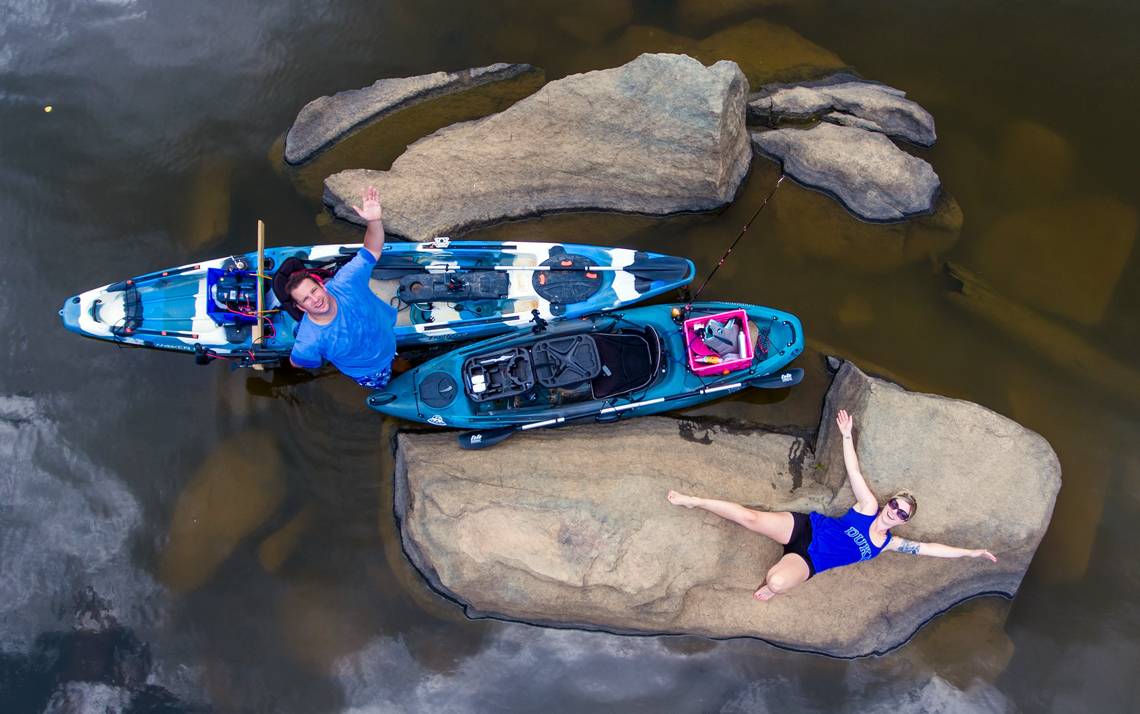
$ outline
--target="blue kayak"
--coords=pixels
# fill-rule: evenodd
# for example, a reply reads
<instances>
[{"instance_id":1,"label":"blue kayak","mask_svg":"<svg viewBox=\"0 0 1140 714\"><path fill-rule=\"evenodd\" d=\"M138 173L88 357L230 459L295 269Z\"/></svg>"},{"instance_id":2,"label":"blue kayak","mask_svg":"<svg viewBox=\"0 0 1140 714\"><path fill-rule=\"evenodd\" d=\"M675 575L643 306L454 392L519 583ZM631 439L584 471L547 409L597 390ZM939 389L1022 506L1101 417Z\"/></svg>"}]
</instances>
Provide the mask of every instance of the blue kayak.
<instances>
[{"instance_id":1,"label":"blue kayak","mask_svg":"<svg viewBox=\"0 0 1140 714\"><path fill-rule=\"evenodd\" d=\"M397 377L366 400L371 409L407 420L464 429L489 430L461 435L460 444L475 449L491 440L489 435L558 425L584 417L607 421L683 408L752 387L790 387L802 378L802 369L780 371L803 352L804 338L801 322L792 314L772 308L737 303L703 302L690 305L655 305L571 320L461 346Z\"/></svg>"},{"instance_id":2,"label":"blue kayak","mask_svg":"<svg viewBox=\"0 0 1140 714\"><path fill-rule=\"evenodd\" d=\"M399 309L395 335L399 348L476 338L512 331L538 320L554 321L617 309L689 284L695 267L686 259L649 252L564 243L453 241L438 239L425 243L387 242L369 283L376 296ZM357 252L361 244L269 248L265 252L262 284L265 295L262 316L256 316L256 251L168 269L105 285L67 299L59 313L66 328L78 334L121 344L197 354L200 363L223 357L243 366L277 364L289 355L301 314L282 291L287 274L297 269L318 269L328 278ZM264 336L255 344L251 327L260 320Z\"/></svg>"}]
</instances>

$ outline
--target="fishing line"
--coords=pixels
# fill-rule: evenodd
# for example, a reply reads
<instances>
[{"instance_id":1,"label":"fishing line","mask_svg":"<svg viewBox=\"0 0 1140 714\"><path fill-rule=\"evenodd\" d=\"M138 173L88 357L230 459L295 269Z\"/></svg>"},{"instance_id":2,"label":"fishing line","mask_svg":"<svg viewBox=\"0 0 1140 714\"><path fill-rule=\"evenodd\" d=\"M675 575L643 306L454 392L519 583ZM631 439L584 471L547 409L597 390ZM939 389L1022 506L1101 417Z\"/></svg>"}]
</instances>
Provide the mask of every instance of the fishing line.
<instances>
[{"instance_id":1,"label":"fishing line","mask_svg":"<svg viewBox=\"0 0 1140 714\"><path fill-rule=\"evenodd\" d=\"M722 256L696 292L687 302L684 309L686 313L690 312L693 303L697 301L701 293L727 259L754 221L770 200L786 176L781 173L775 185L755 212L741 230L736 238Z\"/></svg>"}]
</instances>

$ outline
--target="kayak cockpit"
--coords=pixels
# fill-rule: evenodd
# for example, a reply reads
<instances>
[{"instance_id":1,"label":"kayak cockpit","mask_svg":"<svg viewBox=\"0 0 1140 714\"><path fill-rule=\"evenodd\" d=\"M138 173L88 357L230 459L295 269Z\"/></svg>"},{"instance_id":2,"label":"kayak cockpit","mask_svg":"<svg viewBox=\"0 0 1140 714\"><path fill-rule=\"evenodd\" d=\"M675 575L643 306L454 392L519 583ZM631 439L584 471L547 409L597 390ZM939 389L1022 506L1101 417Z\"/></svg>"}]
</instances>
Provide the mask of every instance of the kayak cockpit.
<instances>
[{"instance_id":1,"label":"kayak cockpit","mask_svg":"<svg viewBox=\"0 0 1140 714\"><path fill-rule=\"evenodd\" d=\"M650 385L660 372L662 348L657 331L648 326L642 330L623 330L611 333L563 335L539 340L528 346L514 346L470 357L464 363L462 371L465 392L478 411L502 408L520 408L529 406L605 399L641 389Z\"/></svg>"}]
</instances>

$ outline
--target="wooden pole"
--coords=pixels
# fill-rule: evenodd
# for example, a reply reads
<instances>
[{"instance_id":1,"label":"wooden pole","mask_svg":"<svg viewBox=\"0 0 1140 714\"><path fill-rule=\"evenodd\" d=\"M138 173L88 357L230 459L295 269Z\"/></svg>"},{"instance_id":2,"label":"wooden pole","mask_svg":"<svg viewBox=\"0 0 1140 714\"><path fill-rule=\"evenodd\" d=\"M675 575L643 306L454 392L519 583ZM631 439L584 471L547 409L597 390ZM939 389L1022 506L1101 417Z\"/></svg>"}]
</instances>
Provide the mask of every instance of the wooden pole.
<instances>
[{"instance_id":1,"label":"wooden pole","mask_svg":"<svg viewBox=\"0 0 1140 714\"><path fill-rule=\"evenodd\" d=\"M265 233L265 224L260 218L257 222L257 260L255 272L256 278L256 321L251 330L252 344L253 349L258 348L263 337L262 319L263 315L263 295L262 272L264 268ZM253 369L260 371L264 371L264 365L254 364Z\"/></svg>"}]
</instances>

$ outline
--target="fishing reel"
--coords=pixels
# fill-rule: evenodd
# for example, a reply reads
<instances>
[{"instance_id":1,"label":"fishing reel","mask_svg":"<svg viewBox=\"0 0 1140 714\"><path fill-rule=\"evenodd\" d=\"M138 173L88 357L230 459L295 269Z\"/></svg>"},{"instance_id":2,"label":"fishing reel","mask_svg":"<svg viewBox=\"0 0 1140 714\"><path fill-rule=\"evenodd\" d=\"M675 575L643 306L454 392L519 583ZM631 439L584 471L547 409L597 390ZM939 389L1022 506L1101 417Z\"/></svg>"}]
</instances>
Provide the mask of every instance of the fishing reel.
<instances>
[{"instance_id":1,"label":"fishing reel","mask_svg":"<svg viewBox=\"0 0 1140 714\"><path fill-rule=\"evenodd\" d=\"M672 308L670 314L672 321L681 326L688 318L692 311L692 304L686 304L686 305Z\"/></svg>"}]
</instances>

